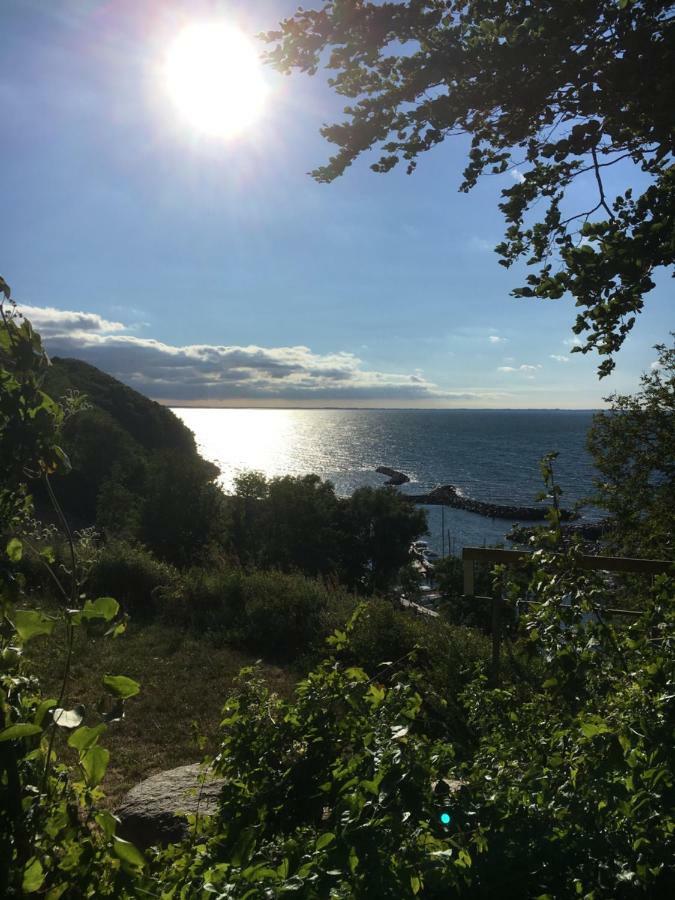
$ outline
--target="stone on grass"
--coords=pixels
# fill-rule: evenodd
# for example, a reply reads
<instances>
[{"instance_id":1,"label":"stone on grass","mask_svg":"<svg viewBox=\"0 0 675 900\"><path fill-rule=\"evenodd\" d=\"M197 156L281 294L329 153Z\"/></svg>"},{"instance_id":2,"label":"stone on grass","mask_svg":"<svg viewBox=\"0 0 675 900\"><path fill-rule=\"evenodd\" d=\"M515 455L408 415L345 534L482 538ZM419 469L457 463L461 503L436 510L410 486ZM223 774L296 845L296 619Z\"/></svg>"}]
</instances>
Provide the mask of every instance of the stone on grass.
<instances>
[{"instance_id":1,"label":"stone on grass","mask_svg":"<svg viewBox=\"0 0 675 900\"><path fill-rule=\"evenodd\" d=\"M189 814L212 815L217 811L219 795L223 785L223 780L215 777L198 764L182 766L162 772L146 779L135 786L124 797L116 811L121 823L117 831L121 837L132 842L141 849L157 844L166 845L186 837L188 827L185 816Z\"/></svg>"}]
</instances>

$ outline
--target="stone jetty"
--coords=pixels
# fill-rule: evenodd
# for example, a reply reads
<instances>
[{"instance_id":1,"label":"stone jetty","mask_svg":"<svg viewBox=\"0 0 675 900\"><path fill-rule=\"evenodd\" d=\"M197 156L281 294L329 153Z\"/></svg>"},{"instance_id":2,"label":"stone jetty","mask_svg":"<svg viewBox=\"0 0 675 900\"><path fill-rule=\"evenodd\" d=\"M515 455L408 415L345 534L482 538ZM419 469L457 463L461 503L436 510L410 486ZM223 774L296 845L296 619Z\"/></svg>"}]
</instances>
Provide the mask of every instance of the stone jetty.
<instances>
[{"instance_id":1,"label":"stone jetty","mask_svg":"<svg viewBox=\"0 0 675 900\"><path fill-rule=\"evenodd\" d=\"M529 521L543 521L546 516L547 508L543 506L539 507L495 504L474 499L462 495L454 485L443 485L423 494L400 494L406 499L419 504L448 506L461 509L487 517ZM561 515L564 520L575 519L575 514L568 510L562 510Z\"/></svg>"}]
</instances>

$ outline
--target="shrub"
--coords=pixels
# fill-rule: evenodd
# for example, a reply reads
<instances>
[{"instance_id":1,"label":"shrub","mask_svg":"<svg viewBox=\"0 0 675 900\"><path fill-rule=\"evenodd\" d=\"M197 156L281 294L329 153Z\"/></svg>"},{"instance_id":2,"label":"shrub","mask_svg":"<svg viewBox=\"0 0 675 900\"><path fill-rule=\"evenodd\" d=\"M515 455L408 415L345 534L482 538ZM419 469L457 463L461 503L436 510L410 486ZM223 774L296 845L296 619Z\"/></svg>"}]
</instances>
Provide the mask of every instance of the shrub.
<instances>
[{"instance_id":1,"label":"shrub","mask_svg":"<svg viewBox=\"0 0 675 900\"><path fill-rule=\"evenodd\" d=\"M430 620L396 608L390 602L380 599L372 599L362 604L350 630L350 640L344 656L347 661L362 668L372 676L391 677L393 672L405 673L417 683L418 689L426 698L424 714L426 732L441 737L451 732L464 753L472 742L466 724L466 714L458 698L478 672L486 670L490 655L491 645L489 639L475 629L449 625L438 619Z\"/></svg>"},{"instance_id":2,"label":"shrub","mask_svg":"<svg viewBox=\"0 0 675 900\"><path fill-rule=\"evenodd\" d=\"M125 611L139 618L148 618L153 616L161 609L165 593L177 583L178 572L170 565L158 560L146 549L116 540L106 546L90 572L88 586L91 596L111 594L116 597Z\"/></svg>"},{"instance_id":3,"label":"shrub","mask_svg":"<svg viewBox=\"0 0 675 900\"><path fill-rule=\"evenodd\" d=\"M163 611L163 615L174 623L186 625L247 647L268 657L280 660L296 660L301 656L320 651L334 621L344 621L353 605L346 593L331 588L322 582L297 574L288 574L275 571L246 573L239 570L218 569L214 570L191 569L183 573Z\"/></svg>"}]
</instances>

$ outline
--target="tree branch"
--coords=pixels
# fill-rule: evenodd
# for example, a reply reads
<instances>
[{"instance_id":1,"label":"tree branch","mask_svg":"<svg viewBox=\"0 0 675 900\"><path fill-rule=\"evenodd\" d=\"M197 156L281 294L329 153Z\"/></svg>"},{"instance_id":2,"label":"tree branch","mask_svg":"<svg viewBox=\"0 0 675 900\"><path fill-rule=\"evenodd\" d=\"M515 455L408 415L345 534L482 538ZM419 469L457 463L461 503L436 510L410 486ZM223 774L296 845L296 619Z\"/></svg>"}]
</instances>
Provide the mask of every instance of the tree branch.
<instances>
[{"instance_id":1,"label":"tree branch","mask_svg":"<svg viewBox=\"0 0 675 900\"><path fill-rule=\"evenodd\" d=\"M600 201L599 205L605 209L612 221L616 218L607 203L604 191L604 187L599 170L600 166L597 157L597 151L594 146L591 150L593 161L593 166L600 196Z\"/></svg>"}]
</instances>

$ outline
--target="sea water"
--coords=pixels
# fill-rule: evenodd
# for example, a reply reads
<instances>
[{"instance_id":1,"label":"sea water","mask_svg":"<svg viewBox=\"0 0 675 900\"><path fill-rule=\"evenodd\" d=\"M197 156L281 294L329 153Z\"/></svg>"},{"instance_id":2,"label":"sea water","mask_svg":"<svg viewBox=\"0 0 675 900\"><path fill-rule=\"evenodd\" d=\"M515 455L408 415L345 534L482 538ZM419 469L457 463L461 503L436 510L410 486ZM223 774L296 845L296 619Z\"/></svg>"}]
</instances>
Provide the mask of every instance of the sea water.
<instances>
[{"instance_id":1,"label":"sea water","mask_svg":"<svg viewBox=\"0 0 675 900\"><path fill-rule=\"evenodd\" d=\"M345 497L361 486L380 486L387 480L374 470L382 465L404 472L411 480L399 490L409 493L423 493L442 484L452 484L469 497L504 505L533 505L543 488L539 462L543 455L556 450L559 454L554 466L556 482L564 489L562 504L568 506L591 495L595 472L585 445L593 411L544 410L213 409L179 408L173 410L194 433L200 453L220 467L220 481L225 491L232 491L235 478L244 471L257 470L269 477L314 473L332 482L338 494ZM461 510L427 506L430 535L429 544L438 552L458 552L465 546L503 543L513 521L488 518ZM586 520L597 518L598 512L591 507L583 514Z\"/></svg>"}]
</instances>

